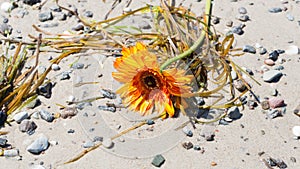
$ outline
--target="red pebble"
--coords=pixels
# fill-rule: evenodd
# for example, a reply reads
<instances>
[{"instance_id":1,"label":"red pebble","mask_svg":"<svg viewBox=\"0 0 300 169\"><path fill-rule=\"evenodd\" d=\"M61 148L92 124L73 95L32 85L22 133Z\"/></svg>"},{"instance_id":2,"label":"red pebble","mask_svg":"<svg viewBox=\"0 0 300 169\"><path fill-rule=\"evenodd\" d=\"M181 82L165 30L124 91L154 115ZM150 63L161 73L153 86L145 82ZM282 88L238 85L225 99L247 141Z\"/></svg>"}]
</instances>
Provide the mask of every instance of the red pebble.
<instances>
[{"instance_id":1,"label":"red pebble","mask_svg":"<svg viewBox=\"0 0 300 169\"><path fill-rule=\"evenodd\" d=\"M270 107L273 108L281 107L285 105L284 100L280 98L274 97L272 98L271 98L268 100L269 102Z\"/></svg>"}]
</instances>

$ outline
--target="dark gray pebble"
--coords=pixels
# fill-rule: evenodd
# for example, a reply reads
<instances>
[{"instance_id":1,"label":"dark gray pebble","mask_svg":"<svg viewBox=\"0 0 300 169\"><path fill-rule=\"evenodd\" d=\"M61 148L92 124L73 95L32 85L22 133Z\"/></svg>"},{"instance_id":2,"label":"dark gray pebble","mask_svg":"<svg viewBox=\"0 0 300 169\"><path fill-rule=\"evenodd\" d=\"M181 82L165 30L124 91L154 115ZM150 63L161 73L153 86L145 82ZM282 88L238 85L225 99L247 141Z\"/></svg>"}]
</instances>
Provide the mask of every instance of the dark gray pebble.
<instances>
[{"instance_id":1,"label":"dark gray pebble","mask_svg":"<svg viewBox=\"0 0 300 169\"><path fill-rule=\"evenodd\" d=\"M270 8L268 11L271 13L277 13L282 12L282 9L278 7L273 7L275 8Z\"/></svg>"},{"instance_id":2,"label":"dark gray pebble","mask_svg":"<svg viewBox=\"0 0 300 169\"><path fill-rule=\"evenodd\" d=\"M284 68L284 66L280 65L276 66L275 65L274 70L283 70Z\"/></svg>"},{"instance_id":3,"label":"dark gray pebble","mask_svg":"<svg viewBox=\"0 0 300 169\"><path fill-rule=\"evenodd\" d=\"M278 58L279 54L277 50L275 50L270 53L269 54L269 59L274 60L272 61L276 61Z\"/></svg>"},{"instance_id":4,"label":"dark gray pebble","mask_svg":"<svg viewBox=\"0 0 300 169\"><path fill-rule=\"evenodd\" d=\"M235 120L238 119L242 117L242 113L241 115L239 108L236 106L229 108L227 114L228 112L228 117L231 119Z\"/></svg>"},{"instance_id":5,"label":"dark gray pebble","mask_svg":"<svg viewBox=\"0 0 300 169\"><path fill-rule=\"evenodd\" d=\"M5 147L8 141L7 139L1 138L0 139L0 147Z\"/></svg>"},{"instance_id":6,"label":"dark gray pebble","mask_svg":"<svg viewBox=\"0 0 300 169\"><path fill-rule=\"evenodd\" d=\"M246 14L247 12L246 8L242 7L240 7L239 9L238 7L238 12L241 14Z\"/></svg>"},{"instance_id":7,"label":"dark gray pebble","mask_svg":"<svg viewBox=\"0 0 300 169\"><path fill-rule=\"evenodd\" d=\"M116 99L116 94L110 90L106 89L101 89L100 91L103 96L104 97L110 99Z\"/></svg>"},{"instance_id":8,"label":"dark gray pebble","mask_svg":"<svg viewBox=\"0 0 300 169\"><path fill-rule=\"evenodd\" d=\"M246 15L242 14L244 15L239 15L235 18L243 22L245 22L251 19L250 18L248 15Z\"/></svg>"},{"instance_id":9,"label":"dark gray pebble","mask_svg":"<svg viewBox=\"0 0 300 169\"><path fill-rule=\"evenodd\" d=\"M70 129L66 132L69 133L75 133L75 130L74 129Z\"/></svg>"},{"instance_id":10,"label":"dark gray pebble","mask_svg":"<svg viewBox=\"0 0 300 169\"><path fill-rule=\"evenodd\" d=\"M188 150L192 148L193 148L193 144L189 141L182 143L183 148L187 149Z\"/></svg>"},{"instance_id":11,"label":"dark gray pebble","mask_svg":"<svg viewBox=\"0 0 300 169\"><path fill-rule=\"evenodd\" d=\"M265 48L260 48L259 54L262 55L266 54L267 53L267 49Z\"/></svg>"},{"instance_id":12,"label":"dark gray pebble","mask_svg":"<svg viewBox=\"0 0 300 169\"><path fill-rule=\"evenodd\" d=\"M281 54L285 53L285 50L279 49L275 50L279 53L277 54Z\"/></svg>"},{"instance_id":13,"label":"dark gray pebble","mask_svg":"<svg viewBox=\"0 0 300 169\"><path fill-rule=\"evenodd\" d=\"M238 35L242 35L244 32L242 28L243 27L237 26L233 26L232 28L232 32Z\"/></svg>"},{"instance_id":14,"label":"dark gray pebble","mask_svg":"<svg viewBox=\"0 0 300 169\"><path fill-rule=\"evenodd\" d=\"M103 141L103 137L97 136L96 136L93 138L93 142L102 142Z\"/></svg>"},{"instance_id":15,"label":"dark gray pebble","mask_svg":"<svg viewBox=\"0 0 300 169\"><path fill-rule=\"evenodd\" d=\"M215 25L220 23L220 18L216 17L214 19L213 17L212 23L215 24Z\"/></svg>"},{"instance_id":16,"label":"dark gray pebble","mask_svg":"<svg viewBox=\"0 0 300 169\"><path fill-rule=\"evenodd\" d=\"M51 82L50 82L48 83L47 83L38 87L37 94L41 95L47 98L50 98L52 94L52 88L53 86Z\"/></svg>"},{"instance_id":17,"label":"dark gray pebble","mask_svg":"<svg viewBox=\"0 0 300 169\"><path fill-rule=\"evenodd\" d=\"M7 116L5 111L4 110L0 110L0 127L2 127L6 121L7 120Z\"/></svg>"},{"instance_id":18,"label":"dark gray pebble","mask_svg":"<svg viewBox=\"0 0 300 169\"><path fill-rule=\"evenodd\" d=\"M6 36L11 34L12 30L13 30L11 26L5 23L1 23L3 24L0 24L0 34L4 35L6 38Z\"/></svg>"},{"instance_id":19,"label":"dark gray pebble","mask_svg":"<svg viewBox=\"0 0 300 169\"><path fill-rule=\"evenodd\" d=\"M9 21L9 19L8 18L4 18L2 22L4 23L8 23Z\"/></svg>"},{"instance_id":20,"label":"dark gray pebble","mask_svg":"<svg viewBox=\"0 0 300 169\"><path fill-rule=\"evenodd\" d=\"M41 0L23 0L23 3L29 5L33 5L41 2Z\"/></svg>"},{"instance_id":21,"label":"dark gray pebble","mask_svg":"<svg viewBox=\"0 0 300 169\"><path fill-rule=\"evenodd\" d=\"M48 21L53 19L53 17L52 12L48 11L44 12L43 12L38 15L39 21L43 22Z\"/></svg>"},{"instance_id":22,"label":"dark gray pebble","mask_svg":"<svg viewBox=\"0 0 300 169\"><path fill-rule=\"evenodd\" d=\"M52 122L54 119L54 118L53 114L47 111L42 109L42 110L39 111L39 113L42 119L48 122Z\"/></svg>"},{"instance_id":23,"label":"dark gray pebble","mask_svg":"<svg viewBox=\"0 0 300 169\"><path fill-rule=\"evenodd\" d=\"M86 11L82 14L86 17L92 18L93 16L93 12L91 11Z\"/></svg>"},{"instance_id":24,"label":"dark gray pebble","mask_svg":"<svg viewBox=\"0 0 300 169\"><path fill-rule=\"evenodd\" d=\"M152 165L154 165L156 167L161 167L162 163L163 165L165 161L165 159L161 154L157 154L159 155L156 155L152 161Z\"/></svg>"},{"instance_id":25,"label":"dark gray pebble","mask_svg":"<svg viewBox=\"0 0 300 169\"><path fill-rule=\"evenodd\" d=\"M198 151L202 149L201 148L199 145L195 145L194 148L194 150Z\"/></svg>"},{"instance_id":26,"label":"dark gray pebble","mask_svg":"<svg viewBox=\"0 0 300 169\"><path fill-rule=\"evenodd\" d=\"M256 53L256 49L252 46L248 45L244 45L246 46L243 46L243 52L245 52L255 54Z\"/></svg>"}]
</instances>

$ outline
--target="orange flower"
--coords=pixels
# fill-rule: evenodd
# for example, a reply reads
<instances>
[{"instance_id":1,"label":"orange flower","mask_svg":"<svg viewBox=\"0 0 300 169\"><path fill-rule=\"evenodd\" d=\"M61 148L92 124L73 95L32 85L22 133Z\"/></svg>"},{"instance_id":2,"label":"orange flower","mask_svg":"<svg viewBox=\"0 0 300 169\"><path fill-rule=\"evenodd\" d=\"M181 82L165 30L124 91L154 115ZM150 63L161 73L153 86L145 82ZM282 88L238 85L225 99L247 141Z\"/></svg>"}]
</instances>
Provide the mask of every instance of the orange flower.
<instances>
[{"instance_id":1,"label":"orange flower","mask_svg":"<svg viewBox=\"0 0 300 169\"><path fill-rule=\"evenodd\" d=\"M156 55L148 51L145 46L141 43L137 43L136 46L128 48L123 48L122 53L123 56L121 58L117 58L114 63L114 67L119 72L113 72L112 75L116 80L125 84L116 91L123 99L124 104L133 110L141 112L142 115L146 115L152 113L154 110L163 115L171 117L174 115L174 109L172 101L170 96L181 96L181 93L190 93L190 87L185 85L191 82L193 75L185 75L185 70L171 69L160 71Z\"/></svg>"}]
</instances>

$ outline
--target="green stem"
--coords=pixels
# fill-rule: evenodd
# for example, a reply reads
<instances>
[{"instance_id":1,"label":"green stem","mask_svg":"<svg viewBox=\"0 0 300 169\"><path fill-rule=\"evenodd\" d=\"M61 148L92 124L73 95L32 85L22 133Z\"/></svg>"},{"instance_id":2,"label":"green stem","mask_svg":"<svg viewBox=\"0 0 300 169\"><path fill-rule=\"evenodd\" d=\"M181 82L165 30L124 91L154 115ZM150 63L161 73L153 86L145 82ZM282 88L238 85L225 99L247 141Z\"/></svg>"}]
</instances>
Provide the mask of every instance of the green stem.
<instances>
[{"instance_id":1,"label":"green stem","mask_svg":"<svg viewBox=\"0 0 300 169\"><path fill-rule=\"evenodd\" d=\"M197 40L189 49L173 58L170 59L163 63L160 68L161 72L163 70L170 65L170 64L183 58L190 55L193 52L202 44L206 34L207 30L209 30L210 21L211 11L211 0L206 0L205 13L206 21L206 25L203 25L207 28L205 29L203 29L200 36Z\"/></svg>"}]
</instances>

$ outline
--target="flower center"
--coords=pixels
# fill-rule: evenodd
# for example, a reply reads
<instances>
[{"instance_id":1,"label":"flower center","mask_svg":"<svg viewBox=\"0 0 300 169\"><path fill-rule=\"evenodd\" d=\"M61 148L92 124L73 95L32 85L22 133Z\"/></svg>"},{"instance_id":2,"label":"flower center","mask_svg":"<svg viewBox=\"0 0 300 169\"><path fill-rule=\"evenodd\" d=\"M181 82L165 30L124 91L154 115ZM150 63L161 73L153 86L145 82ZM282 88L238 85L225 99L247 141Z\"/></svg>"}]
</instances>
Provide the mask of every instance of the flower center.
<instances>
[{"instance_id":1,"label":"flower center","mask_svg":"<svg viewBox=\"0 0 300 169\"><path fill-rule=\"evenodd\" d=\"M142 74L142 79L141 79L144 85L147 89L151 89L151 90L159 87L159 83L157 77L151 73L147 73L143 75Z\"/></svg>"}]
</instances>

